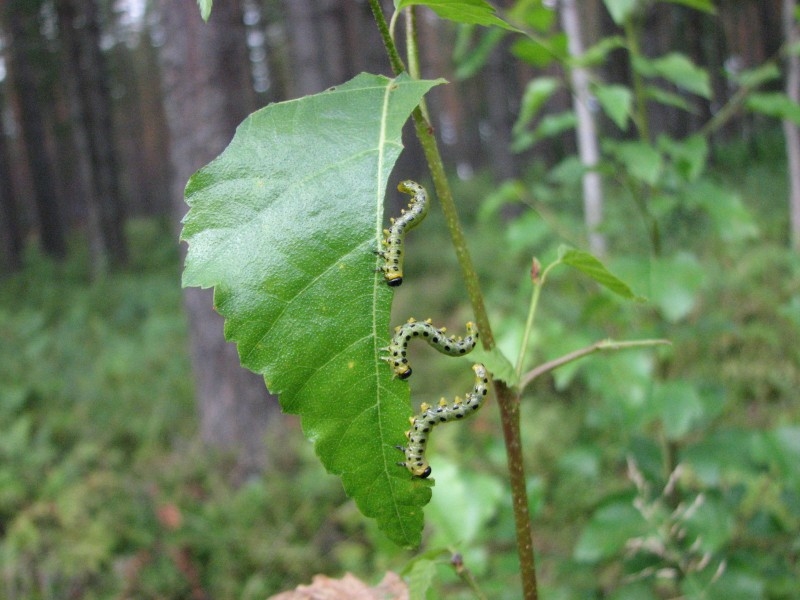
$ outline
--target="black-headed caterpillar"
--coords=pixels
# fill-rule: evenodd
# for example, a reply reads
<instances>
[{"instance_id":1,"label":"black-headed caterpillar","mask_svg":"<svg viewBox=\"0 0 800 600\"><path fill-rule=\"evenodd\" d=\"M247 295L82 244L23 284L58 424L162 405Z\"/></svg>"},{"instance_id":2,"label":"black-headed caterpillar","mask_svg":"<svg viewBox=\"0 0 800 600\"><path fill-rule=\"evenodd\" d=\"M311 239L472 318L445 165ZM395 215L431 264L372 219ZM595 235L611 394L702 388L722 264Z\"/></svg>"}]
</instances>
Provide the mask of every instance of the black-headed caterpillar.
<instances>
[{"instance_id":1,"label":"black-headed caterpillar","mask_svg":"<svg viewBox=\"0 0 800 600\"><path fill-rule=\"evenodd\" d=\"M398 186L397 190L413 195L406 209L402 211L400 217L391 219L389 229L384 230L385 238L382 242L383 249L376 253L384 259L384 263L380 270L389 286L394 287L401 285L403 280L403 259L405 234L420 223L428 213L427 193L423 186L411 180L404 180Z\"/></svg>"},{"instance_id":2,"label":"black-headed caterpillar","mask_svg":"<svg viewBox=\"0 0 800 600\"><path fill-rule=\"evenodd\" d=\"M475 376L474 390L463 399L456 397L453 403L449 405L443 397L437 406L433 407L424 403L420 406L420 413L416 416L410 418L411 429L405 433L409 443L405 447L397 446L405 455L405 460L397 465L406 467L415 477L426 478L430 475L431 469L425 457L426 447L431 430L438 424L461 419L466 417L478 410L488 392L488 375L484 365L478 363L472 366Z\"/></svg>"},{"instance_id":3,"label":"black-headed caterpillar","mask_svg":"<svg viewBox=\"0 0 800 600\"><path fill-rule=\"evenodd\" d=\"M432 326L430 318L420 323L411 317L408 322L395 328L395 333L389 346L385 349L389 354L380 358L390 363L397 377L401 379L407 379L412 373L407 357L407 348L411 339L417 337L426 341L434 348L440 352L451 356L459 356L467 354L472 351L476 344L479 334L473 323L469 321L466 325L467 334L465 338L447 337L445 327L438 329Z\"/></svg>"}]
</instances>

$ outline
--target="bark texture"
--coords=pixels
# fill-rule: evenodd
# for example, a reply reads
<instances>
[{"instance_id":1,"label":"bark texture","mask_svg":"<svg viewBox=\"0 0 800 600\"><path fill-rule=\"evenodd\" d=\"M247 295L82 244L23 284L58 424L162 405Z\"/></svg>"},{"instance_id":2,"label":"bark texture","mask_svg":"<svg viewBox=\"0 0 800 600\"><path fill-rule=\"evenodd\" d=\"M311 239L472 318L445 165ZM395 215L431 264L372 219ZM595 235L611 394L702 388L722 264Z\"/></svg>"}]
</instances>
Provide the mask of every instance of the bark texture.
<instances>
[{"instance_id":1,"label":"bark texture","mask_svg":"<svg viewBox=\"0 0 800 600\"><path fill-rule=\"evenodd\" d=\"M42 100L40 80L41 64L37 64L36 55L41 53L44 41L39 34L38 7L35 3L13 0L5 5L5 15L11 43L8 47L10 68L10 79L16 93L17 107L28 167L32 181L39 234L43 250L52 257L63 258L66 254L66 238L64 230L64 221L55 182L55 171L47 142L49 128L44 120L46 114Z\"/></svg>"},{"instance_id":2,"label":"bark texture","mask_svg":"<svg viewBox=\"0 0 800 600\"><path fill-rule=\"evenodd\" d=\"M171 142L172 188L176 217L182 217L186 209L183 199L183 189L191 174L218 155L230 141L236 126L252 108L252 90L241 5L235 0L215 4L209 23L203 23L195 0L161 0L159 6L163 39L161 50L162 80L166 115ZM235 453L240 478L265 467L267 456L264 446L264 433L270 416L278 410L276 400L268 395L262 378L242 368L234 345L223 340L223 319L212 310L212 292L188 287L183 293L188 317L202 437L211 446Z\"/></svg>"}]
</instances>

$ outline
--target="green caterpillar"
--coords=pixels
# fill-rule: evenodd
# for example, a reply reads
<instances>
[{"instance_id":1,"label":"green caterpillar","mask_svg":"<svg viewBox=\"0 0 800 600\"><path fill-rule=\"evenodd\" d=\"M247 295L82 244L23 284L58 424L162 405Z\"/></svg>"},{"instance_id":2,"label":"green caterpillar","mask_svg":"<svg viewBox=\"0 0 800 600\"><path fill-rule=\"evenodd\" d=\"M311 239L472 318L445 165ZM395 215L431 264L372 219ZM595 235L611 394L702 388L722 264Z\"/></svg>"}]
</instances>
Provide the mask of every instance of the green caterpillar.
<instances>
[{"instance_id":1,"label":"green caterpillar","mask_svg":"<svg viewBox=\"0 0 800 600\"><path fill-rule=\"evenodd\" d=\"M382 243L383 249L376 253L384 259L384 264L380 269L388 285L392 287L401 286L403 279L403 250L405 233L420 223L428 213L427 193L423 186L411 180L405 180L400 183L397 188L400 192L411 194L412 198L405 210L401 211L401 216L390 220L390 228L383 231L386 237Z\"/></svg>"},{"instance_id":2,"label":"green caterpillar","mask_svg":"<svg viewBox=\"0 0 800 600\"><path fill-rule=\"evenodd\" d=\"M460 356L469 353L476 345L479 333L472 322L466 323L467 337L463 338L449 337L445 335L446 329L442 328L438 329L433 326L430 319L420 322L410 318L408 322L395 328L395 334L389 346L384 349L390 354L381 358L391 364L396 376L401 379L406 379L411 375L412 371L407 359L407 347L412 338L419 337L440 352L452 356Z\"/></svg>"},{"instance_id":3,"label":"green caterpillar","mask_svg":"<svg viewBox=\"0 0 800 600\"><path fill-rule=\"evenodd\" d=\"M478 363L472 366L475 376L474 390L462 400L456 397L453 403L449 405L443 397L435 408L423 402L420 408L420 414L410 418L412 428L405 433L409 444L405 447L397 446L405 455L405 461L397 463L407 468L413 476L420 478L427 478L431 473L431 469L425 457L426 446L431 430L438 424L454 420L459 420L468 416L479 409L485 396L487 395L489 378L484 365Z\"/></svg>"}]
</instances>

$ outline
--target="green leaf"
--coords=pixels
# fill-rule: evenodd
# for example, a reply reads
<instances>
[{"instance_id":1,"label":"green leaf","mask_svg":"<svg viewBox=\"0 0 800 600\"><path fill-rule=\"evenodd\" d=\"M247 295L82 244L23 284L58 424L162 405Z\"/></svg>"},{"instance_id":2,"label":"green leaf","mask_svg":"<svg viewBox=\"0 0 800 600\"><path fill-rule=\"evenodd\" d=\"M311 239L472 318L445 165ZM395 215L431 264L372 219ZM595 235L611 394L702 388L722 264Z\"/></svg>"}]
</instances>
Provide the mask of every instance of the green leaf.
<instances>
[{"instance_id":1,"label":"green leaf","mask_svg":"<svg viewBox=\"0 0 800 600\"><path fill-rule=\"evenodd\" d=\"M518 384L518 381L514 367L511 362L502 352L499 348L495 347L490 351L486 351L481 345L477 345L470 354L470 360L474 362L479 362L485 365L489 372L492 373L493 378L501 380L513 388Z\"/></svg>"},{"instance_id":2,"label":"green leaf","mask_svg":"<svg viewBox=\"0 0 800 600\"><path fill-rule=\"evenodd\" d=\"M638 72L647 77L653 77L660 76L682 89L708 99L711 97L710 79L707 72L702 68L695 65L683 54L674 52L655 59L651 59L640 56L634 57L633 64Z\"/></svg>"},{"instance_id":3,"label":"green leaf","mask_svg":"<svg viewBox=\"0 0 800 600\"><path fill-rule=\"evenodd\" d=\"M752 93L746 98L745 105L749 110L772 117L780 119L786 119L791 121L797 125L800 125L800 105L790 99L786 94L779 92L764 92L762 93Z\"/></svg>"},{"instance_id":4,"label":"green leaf","mask_svg":"<svg viewBox=\"0 0 800 600\"><path fill-rule=\"evenodd\" d=\"M558 17L558 13L550 7L541 2L541 0L528 1L514 3L511 7L507 9L507 13L512 21L525 24L527 27L536 32L548 34L552 33Z\"/></svg>"},{"instance_id":5,"label":"green leaf","mask_svg":"<svg viewBox=\"0 0 800 600\"><path fill-rule=\"evenodd\" d=\"M518 58L532 66L540 68L544 68L552 64L557 60L566 60L568 56L567 47L567 38L562 34L555 34L548 39L546 43L532 38L521 38L515 41L511 47L511 53Z\"/></svg>"},{"instance_id":6,"label":"green leaf","mask_svg":"<svg viewBox=\"0 0 800 600\"><path fill-rule=\"evenodd\" d=\"M485 224L490 220L496 218L502 208L508 205L520 203L526 194L526 189L524 185L520 180L514 179L507 179L487 195L483 199L478 210L477 219L480 224ZM489 370L493 372L491 368Z\"/></svg>"},{"instance_id":7,"label":"green leaf","mask_svg":"<svg viewBox=\"0 0 800 600\"><path fill-rule=\"evenodd\" d=\"M693 108L686 98L678 94L651 85L649 86L645 86L645 94L646 98L655 102L668 106L679 108L688 112L695 112Z\"/></svg>"},{"instance_id":8,"label":"green leaf","mask_svg":"<svg viewBox=\"0 0 800 600\"><path fill-rule=\"evenodd\" d=\"M686 529L687 540L692 541L695 548L700 552L716 553L722 551L730 541L735 529L734 513L723 503L712 494L703 494L698 501L696 510L690 510L689 515L683 523Z\"/></svg>"},{"instance_id":9,"label":"green leaf","mask_svg":"<svg viewBox=\"0 0 800 600\"><path fill-rule=\"evenodd\" d=\"M731 477L740 478L753 469L750 450L754 443L753 439L762 436L752 431L728 429L707 434L696 442L685 446L680 455L680 459L692 469L693 476L706 486L721 486L724 478Z\"/></svg>"},{"instance_id":10,"label":"green leaf","mask_svg":"<svg viewBox=\"0 0 800 600\"><path fill-rule=\"evenodd\" d=\"M570 110L555 114L550 114L543 117L539 122L533 132L527 131L522 131L514 137L511 148L513 152L521 152L526 150L542 140L556 136L575 127L577 121L574 113Z\"/></svg>"},{"instance_id":11,"label":"green leaf","mask_svg":"<svg viewBox=\"0 0 800 600\"><path fill-rule=\"evenodd\" d=\"M347 83L316 95L270 105L250 116L240 125L232 142L219 157L193 175L186 188L187 213L181 237L189 243L183 280L185 286L215 287L214 306L225 319L225 336L236 343L243 366L263 375L271 392L279 395L283 411L301 415L302 428L328 471L341 476L345 490L365 515L376 519L380 528L399 545L417 546L423 524L422 506L431 498L430 482L416 479L396 464L410 413L408 385L396 379L379 358L388 339L392 292L377 273L378 259L374 253L382 237L384 196L389 174L402 148L400 130L415 106L435 82L361 74Z\"/></svg>"},{"instance_id":12,"label":"green leaf","mask_svg":"<svg viewBox=\"0 0 800 600\"><path fill-rule=\"evenodd\" d=\"M627 142L619 142L608 140L605 145L607 151L612 154L627 172L636 179L652 186L656 185L663 170L663 163L661 154L648 143L639 141Z\"/></svg>"},{"instance_id":13,"label":"green leaf","mask_svg":"<svg viewBox=\"0 0 800 600\"><path fill-rule=\"evenodd\" d=\"M396 11L409 6L416 5L426 6L435 12L439 17L461 23L488 26L495 26L512 31L518 31L517 29L498 17L494 7L484 0L395 0Z\"/></svg>"},{"instance_id":14,"label":"green leaf","mask_svg":"<svg viewBox=\"0 0 800 600\"><path fill-rule=\"evenodd\" d=\"M756 88L766 83L780 79L781 75L780 69L775 63L769 62L754 68L742 71L731 75L731 79L743 87Z\"/></svg>"},{"instance_id":15,"label":"green leaf","mask_svg":"<svg viewBox=\"0 0 800 600\"><path fill-rule=\"evenodd\" d=\"M596 511L581 534L572 555L576 561L586 563L596 563L616 555L624 549L627 542L631 539L644 535L647 530L647 524L642 516L633 506L633 501L615 500Z\"/></svg>"},{"instance_id":16,"label":"green leaf","mask_svg":"<svg viewBox=\"0 0 800 600\"><path fill-rule=\"evenodd\" d=\"M691 383L681 380L676 380L657 385L654 391L652 399L654 410L662 422L666 436L671 440L678 440L692 431L694 427L703 422L707 414L700 395Z\"/></svg>"},{"instance_id":17,"label":"green leaf","mask_svg":"<svg viewBox=\"0 0 800 600\"><path fill-rule=\"evenodd\" d=\"M628 285L609 271L597 258L587 252L575 249L562 245L558 251L558 258L559 262L574 267L614 293L627 299L641 301L643 298L637 297Z\"/></svg>"},{"instance_id":18,"label":"green leaf","mask_svg":"<svg viewBox=\"0 0 800 600\"><path fill-rule=\"evenodd\" d=\"M435 524L435 529L426 543L435 547L470 546L476 543L486 531L487 523L496 516L499 506L503 505L504 491L500 481L489 474L475 472L469 473L461 473L457 466L441 457L435 467L437 478L441 484L434 499L426 510Z\"/></svg>"},{"instance_id":19,"label":"green leaf","mask_svg":"<svg viewBox=\"0 0 800 600\"><path fill-rule=\"evenodd\" d=\"M536 116L542 107L553 94L560 89L561 85L560 81L556 78L550 77L539 77L531 80L527 85L522 98L519 115L512 129L513 134L519 134Z\"/></svg>"},{"instance_id":20,"label":"green leaf","mask_svg":"<svg viewBox=\"0 0 800 600\"><path fill-rule=\"evenodd\" d=\"M780 474L780 478L786 486L794 488L796 491L800 490L800 426L792 425L785 425L777 428L764 434L763 453L761 458L767 462Z\"/></svg>"},{"instance_id":21,"label":"green leaf","mask_svg":"<svg viewBox=\"0 0 800 600\"><path fill-rule=\"evenodd\" d=\"M612 18L616 24L622 26L633 13L637 6L640 0L604 0L604 3Z\"/></svg>"},{"instance_id":22,"label":"green leaf","mask_svg":"<svg viewBox=\"0 0 800 600\"><path fill-rule=\"evenodd\" d=\"M437 567L435 561L427 558L415 559L405 574L408 582L408 586L409 598L420 599L425 599L433 584L436 574Z\"/></svg>"},{"instance_id":23,"label":"green leaf","mask_svg":"<svg viewBox=\"0 0 800 600\"><path fill-rule=\"evenodd\" d=\"M664 0L669 3L681 5L714 15L718 12L713 4L712 0Z\"/></svg>"},{"instance_id":24,"label":"green leaf","mask_svg":"<svg viewBox=\"0 0 800 600\"><path fill-rule=\"evenodd\" d=\"M624 39L619 36L609 36L602 39L596 44L587 49L582 55L574 60L574 64L578 66L584 66L589 67L601 65L606 59L609 53L614 50L624 47Z\"/></svg>"},{"instance_id":25,"label":"green leaf","mask_svg":"<svg viewBox=\"0 0 800 600\"><path fill-rule=\"evenodd\" d=\"M210 16L211 11L213 2L213 0L197 0L200 10L202 19L207 22Z\"/></svg>"},{"instance_id":26,"label":"green leaf","mask_svg":"<svg viewBox=\"0 0 800 600\"><path fill-rule=\"evenodd\" d=\"M468 52L463 52L461 57L457 61L455 76L456 80L463 80L473 76L486 64L492 52L503 39L506 33L499 29L492 29L487 31L481 37L475 47Z\"/></svg>"},{"instance_id":27,"label":"green leaf","mask_svg":"<svg viewBox=\"0 0 800 600\"><path fill-rule=\"evenodd\" d=\"M706 212L710 217L717 235L726 242L739 242L756 238L759 234L759 230L755 220L738 193L725 188L708 178L701 178L684 189L683 196L687 207L696 207Z\"/></svg>"},{"instance_id":28,"label":"green leaf","mask_svg":"<svg viewBox=\"0 0 800 600\"><path fill-rule=\"evenodd\" d=\"M597 85L594 89L594 93L603 110L614 123L623 131L627 130L629 118L631 110L633 96L631 91L627 86L613 85Z\"/></svg>"},{"instance_id":29,"label":"green leaf","mask_svg":"<svg viewBox=\"0 0 800 600\"><path fill-rule=\"evenodd\" d=\"M650 298L658 307L667 320L674 323L688 316L694 307L705 277L703 269L694 256L688 253L680 253L673 256L664 256L651 260L651 283Z\"/></svg>"},{"instance_id":30,"label":"green leaf","mask_svg":"<svg viewBox=\"0 0 800 600\"><path fill-rule=\"evenodd\" d=\"M660 135L658 141L658 146L672 159L676 172L686 181L691 182L696 180L705 170L709 150L706 138L700 135L694 135L680 141L674 140L665 135Z\"/></svg>"}]
</instances>

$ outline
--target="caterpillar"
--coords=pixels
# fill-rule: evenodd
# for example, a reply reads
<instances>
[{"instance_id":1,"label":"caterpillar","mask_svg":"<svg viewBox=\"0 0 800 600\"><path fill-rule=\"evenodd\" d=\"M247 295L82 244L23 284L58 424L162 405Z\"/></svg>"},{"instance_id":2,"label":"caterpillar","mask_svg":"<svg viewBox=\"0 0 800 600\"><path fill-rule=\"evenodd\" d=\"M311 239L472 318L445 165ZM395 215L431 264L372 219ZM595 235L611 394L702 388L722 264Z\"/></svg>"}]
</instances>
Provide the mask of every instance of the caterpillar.
<instances>
[{"instance_id":1,"label":"caterpillar","mask_svg":"<svg viewBox=\"0 0 800 600\"><path fill-rule=\"evenodd\" d=\"M380 269L388 285L392 287L401 286L403 279L403 250L405 233L420 223L428 213L427 193L423 186L411 180L405 180L400 183L397 189L401 192L413 195L406 210L401 211L401 217L391 219L389 229L384 230L385 238L382 242L382 249L376 253L384 259L384 264Z\"/></svg>"},{"instance_id":2,"label":"caterpillar","mask_svg":"<svg viewBox=\"0 0 800 600\"><path fill-rule=\"evenodd\" d=\"M456 397L453 403L449 405L443 397L435 408L425 403L420 406L420 413L416 416L410 418L411 429L405 433L408 441L407 447L397 446L405 455L405 461L396 464L407 468L413 476L420 478L427 478L431 473L431 469L425 457L426 445L432 429L440 423L463 419L478 410L482 404L483 399L487 395L489 378L486 369L483 364L477 363L472 366L475 376L474 390L463 399Z\"/></svg>"},{"instance_id":3,"label":"caterpillar","mask_svg":"<svg viewBox=\"0 0 800 600\"><path fill-rule=\"evenodd\" d=\"M406 357L408 344L412 338L419 337L440 352L452 356L459 356L469 353L476 345L479 333L471 321L466 324L467 335L464 339L446 336L446 328L437 329L431 323L431 318L420 323L411 317L408 322L395 328L395 334L389 346L381 350L388 351L388 355L380 358L390 363L397 377L401 379L406 379L413 373Z\"/></svg>"}]
</instances>

